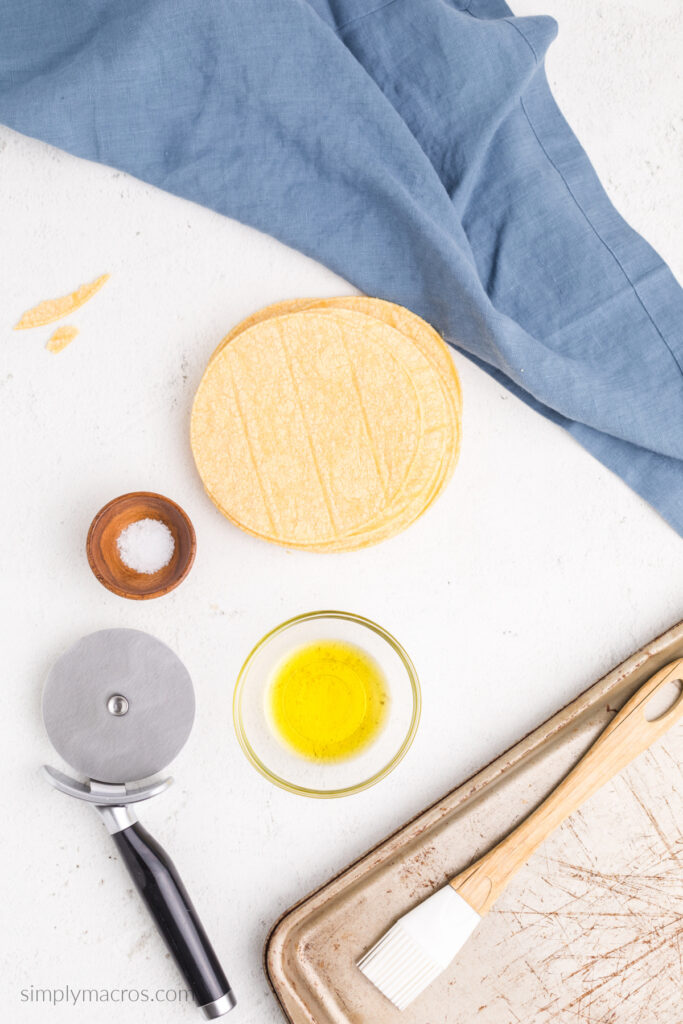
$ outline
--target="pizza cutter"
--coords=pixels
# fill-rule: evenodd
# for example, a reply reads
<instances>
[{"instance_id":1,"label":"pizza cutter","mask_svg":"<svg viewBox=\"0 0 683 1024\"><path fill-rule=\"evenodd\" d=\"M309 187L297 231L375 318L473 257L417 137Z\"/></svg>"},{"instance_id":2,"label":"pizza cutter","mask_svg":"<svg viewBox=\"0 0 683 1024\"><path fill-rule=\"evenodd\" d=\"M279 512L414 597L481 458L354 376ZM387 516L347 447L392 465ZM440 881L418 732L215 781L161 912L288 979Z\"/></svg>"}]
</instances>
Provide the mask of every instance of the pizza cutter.
<instances>
[{"instance_id":1,"label":"pizza cutter","mask_svg":"<svg viewBox=\"0 0 683 1024\"><path fill-rule=\"evenodd\" d=\"M206 1019L214 1019L232 1010L236 1001L216 955L172 861L158 843L138 822L133 807L170 787L172 778L149 779L168 765L185 744L193 724L195 705L193 686L187 669L168 646L146 633L130 629L106 629L83 637L55 663L45 683L42 702L43 719L49 738L59 754L85 779L83 783L47 765L42 767L49 781L57 790L93 805L103 819L131 876Z\"/></svg>"}]
</instances>

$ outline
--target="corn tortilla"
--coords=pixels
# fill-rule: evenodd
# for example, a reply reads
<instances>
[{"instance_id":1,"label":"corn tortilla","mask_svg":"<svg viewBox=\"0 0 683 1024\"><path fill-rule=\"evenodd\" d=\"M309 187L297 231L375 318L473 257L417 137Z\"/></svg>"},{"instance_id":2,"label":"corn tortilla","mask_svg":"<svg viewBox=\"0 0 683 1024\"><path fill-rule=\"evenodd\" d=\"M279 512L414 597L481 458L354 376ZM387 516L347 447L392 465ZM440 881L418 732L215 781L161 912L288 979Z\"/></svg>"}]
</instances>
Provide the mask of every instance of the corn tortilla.
<instances>
[{"instance_id":1,"label":"corn tortilla","mask_svg":"<svg viewBox=\"0 0 683 1024\"><path fill-rule=\"evenodd\" d=\"M224 338L212 356L195 401L192 420L192 448L208 494L224 514L249 533L290 546L325 551L347 550L374 544L411 524L438 496L453 470L459 452L461 397L458 376L444 342L430 326L408 310L382 300L349 296L326 300L300 299L271 305L244 320ZM406 406L405 378L387 376L386 348L411 381L419 407L417 431L401 426L400 412L416 415L415 404ZM336 378L342 367L352 373L356 404L350 402L348 385L340 391ZM248 343L226 361L225 348L247 333ZM371 412L373 438L380 443L368 446L367 408ZM289 390L294 384L298 407L293 412ZM365 431L358 434L358 412L365 417ZM262 330L268 321L278 321L275 332ZM241 426L240 444L235 437L235 415ZM226 432L226 400L232 425ZM258 380L268 364L267 382ZM273 430L284 444L273 443ZM310 314L303 321L295 319L303 312ZM329 346L333 334L337 348Z\"/></svg>"},{"instance_id":2,"label":"corn tortilla","mask_svg":"<svg viewBox=\"0 0 683 1024\"><path fill-rule=\"evenodd\" d=\"M461 429L462 395L459 377L447 345L435 329L416 314L404 307L386 300L364 296L342 296L327 299L307 298L280 301L262 308L241 321L220 342L211 358L218 354L226 345L245 329L271 317L312 308L320 309L343 308L364 313L383 321L405 334L435 366L441 376L447 399L453 411L456 428L448 465L442 487L448 482L459 457Z\"/></svg>"},{"instance_id":3,"label":"corn tortilla","mask_svg":"<svg viewBox=\"0 0 683 1024\"><path fill-rule=\"evenodd\" d=\"M412 491L422 490L410 470L419 455L424 415L434 418L441 396L437 377L428 361L397 331L364 315L340 310L320 312L312 310L264 320L245 331L211 361L198 390L192 414L192 448L206 490L224 514L247 530L284 544L331 543L377 520L410 478ZM431 481L433 466L424 472L420 470Z\"/></svg>"},{"instance_id":4,"label":"corn tortilla","mask_svg":"<svg viewBox=\"0 0 683 1024\"><path fill-rule=\"evenodd\" d=\"M71 325L65 325L54 330L45 346L47 350L53 353L59 353L71 343L78 334L78 328Z\"/></svg>"},{"instance_id":5,"label":"corn tortilla","mask_svg":"<svg viewBox=\"0 0 683 1024\"><path fill-rule=\"evenodd\" d=\"M25 312L15 326L13 330L23 330L45 325L69 315L88 301L106 282L109 278L110 274L104 274L93 281L81 286L71 293L56 299L44 300L34 307Z\"/></svg>"},{"instance_id":6,"label":"corn tortilla","mask_svg":"<svg viewBox=\"0 0 683 1024\"><path fill-rule=\"evenodd\" d=\"M344 296L330 299L301 299L287 300L269 305L246 318L233 328L217 347L212 358L222 351L224 347L244 330L270 317L306 309L344 308L362 312L385 322L399 330L413 341L439 372L445 397L449 405L452 430L447 443L448 453L444 461L440 480L417 515L421 514L439 495L451 477L459 456L461 433L462 398L459 378L447 346L435 330L426 322L406 308L384 300L362 296ZM391 516L387 517L373 532L376 536L366 538L368 543L375 543L386 535ZM359 537L350 541L350 546L359 546ZM397 532L404 527L398 525L391 532ZM326 544L318 550L330 550ZM335 545L335 549L340 548L340 542Z\"/></svg>"}]
</instances>

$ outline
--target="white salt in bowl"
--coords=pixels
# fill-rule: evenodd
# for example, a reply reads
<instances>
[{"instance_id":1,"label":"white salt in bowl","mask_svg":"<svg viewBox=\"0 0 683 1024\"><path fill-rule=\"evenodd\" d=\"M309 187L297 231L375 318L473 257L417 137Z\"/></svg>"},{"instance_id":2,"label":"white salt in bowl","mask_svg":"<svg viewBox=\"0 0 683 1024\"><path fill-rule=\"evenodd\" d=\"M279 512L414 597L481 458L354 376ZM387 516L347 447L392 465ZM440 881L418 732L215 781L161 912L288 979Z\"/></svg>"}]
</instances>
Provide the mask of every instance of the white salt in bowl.
<instances>
[{"instance_id":1,"label":"white salt in bowl","mask_svg":"<svg viewBox=\"0 0 683 1024\"><path fill-rule=\"evenodd\" d=\"M165 496L149 492L133 492L118 497L107 503L95 516L90 526L86 543L86 552L91 569L100 583L112 592L127 599L144 600L159 597L175 589L190 572L196 553L196 535L190 519L181 507ZM134 524L141 524L137 530Z\"/></svg>"}]
</instances>

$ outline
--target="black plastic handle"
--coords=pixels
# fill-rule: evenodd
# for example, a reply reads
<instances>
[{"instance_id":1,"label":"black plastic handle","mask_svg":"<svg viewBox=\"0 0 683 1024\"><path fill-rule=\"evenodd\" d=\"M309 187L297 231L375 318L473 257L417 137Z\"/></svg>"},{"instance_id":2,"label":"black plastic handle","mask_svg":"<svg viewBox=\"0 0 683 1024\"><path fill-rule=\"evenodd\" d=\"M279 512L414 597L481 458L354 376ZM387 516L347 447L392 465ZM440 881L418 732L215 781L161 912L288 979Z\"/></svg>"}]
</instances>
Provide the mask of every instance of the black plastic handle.
<instances>
[{"instance_id":1,"label":"black plastic handle","mask_svg":"<svg viewBox=\"0 0 683 1024\"><path fill-rule=\"evenodd\" d=\"M235 1005L235 1000L224 972L173 863L164 850L138 822L112 835L124 861L156 924L199 1006L205 1009L205 1017L220 1016Z\"/></svg>"}]
</instances>

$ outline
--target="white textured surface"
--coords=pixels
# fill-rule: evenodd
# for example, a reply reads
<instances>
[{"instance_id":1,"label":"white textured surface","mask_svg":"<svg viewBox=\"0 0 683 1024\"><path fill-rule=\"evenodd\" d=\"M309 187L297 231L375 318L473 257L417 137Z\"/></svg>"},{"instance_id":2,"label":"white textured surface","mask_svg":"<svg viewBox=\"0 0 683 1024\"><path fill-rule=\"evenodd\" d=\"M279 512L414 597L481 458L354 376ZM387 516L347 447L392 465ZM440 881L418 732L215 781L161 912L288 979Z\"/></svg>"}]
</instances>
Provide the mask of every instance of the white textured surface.
<instances>
[{"instance_id":1,"label":"white textured surface","mask_svg":"<svg viewBox=\"0 0 683 1024\"><path fill-rule=\"evenodd\" d=\"M163 988L177 986L176 975L93 811L47 789L36 768L52 756L39 719L40 684L51 661L81 634L112 625L147 629L174 647L193 673L199 702L195 733L174 766L177 785L141 811L143 820L173 854L231 977L240 1003L230 1018L238 1024L274 1024L282 1018L261 971L261 949L269 927L282 910L559 707L624 655L683 614L683 544L653 511L556 428L540 419L459 356L465 399L465 437L461 464L446 494L419 524L391 542L358 554L318 557L267 546L230 527L205 498L192 464L187 437L191 397L214 344L241 316L274 299L349 290L329 272L262 235L103 168L86 164L0 129L0 419L2 426L2 601L4 827L0 838L3 870L2 1005L11 1021L190 1021L195 1011L165 1004L47 1008L20 1002L22 987ZM324 802L302 800L270 787L246 762L232 733L231 691L238 668L253 643L273 624L297 612L320 607L343 607L375 618L399 636L418 666L424 690L424 716L414 747L390 780L352 799ZM678 0L522 0L517 13L552 13L561 23L547 66L557 97L621 211L681 274L680 91L677 63L683 40ZM196 524L198 559L187 581L170 596L148 603L124 602L101 588L86 566L84 539L91 516L109 497L133 489L158 490L181 502ZM43 350L50 328L14 334L9 328L32 303L68 290L106 270L113 275L103 290L71 319L82 331L59 356Z\"/></svg>"}]
</instances>

